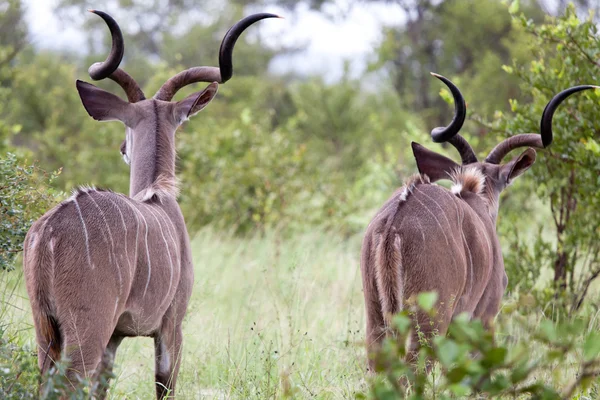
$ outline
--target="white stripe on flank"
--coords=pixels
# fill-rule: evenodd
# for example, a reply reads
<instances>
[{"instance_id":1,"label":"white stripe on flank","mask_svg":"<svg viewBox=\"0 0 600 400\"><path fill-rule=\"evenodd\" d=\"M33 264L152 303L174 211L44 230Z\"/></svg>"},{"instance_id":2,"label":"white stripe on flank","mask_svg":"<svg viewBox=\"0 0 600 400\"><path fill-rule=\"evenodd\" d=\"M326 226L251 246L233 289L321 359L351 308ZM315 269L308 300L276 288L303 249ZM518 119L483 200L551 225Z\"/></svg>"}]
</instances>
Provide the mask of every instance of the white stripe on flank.
<instances>
[{"instance_id":1,"label":"white stripe on flank","mask_svg":"<svg viewBox=\"0 0 600 400\"><path fill-rule=\"evenodd\" d=\"M133 269L131 263L131 261L128 255L128 233L127 228L124 217L121 211L119 206L109 197L104 196L105 193L101 192L98 192L101 196L102 197L109 201L117 210L120 216L124 230L125 234L125 256L128 262L130 279L132 278L133 274Z\"/></svg>"},{"instance_id":2,"label":"white stripe on flank","mask_svg":"<svg viewBox=\"0 0 600 400\"><path fill-rule=\"evenodd\" d=\"M116 320L117 318L117 310L119 301L119 297L117 296L116 298L114 311L113 312L113 319ZM115 322L117 321L112 321Z\"/></svg>"},{"instance_id":3,"label":"white stripe on flank","mask_svg":"<svg viewBox=\"0 0 600 400\"><path fill-rule=\"evenodd\" d=\"M115 265L118 273L119 285L119 297L123 291L123 284L122 273L115 254L114 249L114 243L112 233L109 225L104 213L102 209L93 198L93 196L89 193L91 192L87 192L88 196L98 210L107 228L108 233L111 245L111 253L109 253L109 262L112 254L113 265Z\"/></svg>"},{"instance_id":4,"label":"white stripe on flank","mask_svg":"<svg viewBox=\"0 0 600 400\"><path fill-rule=\"evenodd\" d=\"M29 245L28 249L31 251L35 248L37 236L35 233L32 233L30 237ZM45 226L45 221L44 224Z\"/></svg>"},{"instance_id":5,"label":"white stripe on flank","mask_svg":"<svg viewBox=\"0 0 600 400\"><path fill-rule=\"evenodd\" d=\"M457 219L460 227L461 235L463 241L468 253L469 261L469 267L471 279L469 281L469 294L472 293L472 289L474 284L474 265L472 255L470 249L469 244L464 233L464 225L463 227L464 219L464 209L456 204L457 198L451 195L447 190L442 191L448 196L456 211L457 215ZM462 214L461 216L460 210L462 210ZM460 204L466 204L465 202Z\"/></svg>"},{"instance_id":6,"label":"white stripe on flank","mask_svg":"<svg viewBox=\"0 0 600 400\"><path fill-rule=\"evenodd\" d=\"M421 204L433 217L437 223L440 228L440 229L444 236L447 244L449 247L449 241L443 227L440 223L436 216L424 203L419 200L417 196L413 196L413 198Z\"/></svg>"},{"instance_id":7,"label":"white stripe on flank","mask_svg":"<svg viewBox=\"0 0 600 400\"><path fill-rule=\"evenodd\" d=\"M135 242L134 263L134 267L138 266L137 265L138 257L138 249L139 227L139 220L137 214L138 211L135 206L131 205L128 200L130 199L126 196L122 194L118 194L118 198L122 199L128 207L129 207L133 210L133 214L136 221L136 235ZM132 273L133 275L133 271L132 269Z\"/></svg>"},{"instance_id":8,"label":"white stripe on flank","mask_svg":"<svg viewBox=\"0 0 600 400\"><path fill-rule=\"evenodd\" d=\"M84 221L82 213L78 203L76 197L72 199L77 209L79 216L81 222L83 227L85 240L86 250L88 265L93 269L95 268L92 263L91 261L89 243L88 233L86 225Z\"/></svg>"},{"instance_id":9,"label":"white stripe on flank","mask_svg":"<svg viewBox=\"0 0 600 400\"><path fill-rule=\"evenodd\" d=\"M148 225L146 219L143 214L136 206L137 204L132 205L128 201L127 203L132 209L135 213L141 217L144 223L146 229L145 238L145 243L147 260L148 266L148 274L147 281L143 295L145 297L150 280L151 276L151 261L149 252L148 241L148 230L149 232ZM129 198L123 195L126 200L134 201ZM137 245L136 246L136 256L137 254ZM136 242L137 243L137 239Z\"/></svg>"},{"instance_id":10,"label":"white stripe on flank","mask_svg":"<svg viewBox=\"0 0 600 400\"><path fill-rule=\"evenodd\" d=\"M477 218L477 219L481 225L482 229L483 229L483 233L486 239L486 241L488 245L490 257L493 258L494 256L492 249L492 246L489 238L487 234L487 232L485 228L485 223L482 221L480 216L475 212L474 213Z\"/></svg>"},{"instance_id":11,"label":"white stripe on flank","mask_svg":"<svg viewBox=\"0 0 600 400\"><path fill-rule=\"evenodd\" d=\"M166 248L170 266L170 280L168 289L167 293L170 294L171 292L173 277L174 270L173 261L170 250L169 249L169 245L164 234L162 225L158 219L154 211L150 205L146 205L148 210L152 215L158 224L160 232ZM169 300L169 296L165 296L162 302L160 303L159 308L160 309L164 303L164 301Z\"/></svg>"},{"instance_id":12,"label":"white stripe on flank","mask_svg":"<svg viewBox=\"0 0 600 400\"><path fill-rule=\"evenodd\" d=\"M421 232L422 240L425 244L425 237L423 229L421 224L418 218L415 218L415 220L418 225L420 232Z\"/></svg>"},{"instance_id":13,"label":"white stripe on flank","mask_svg":"<svg viewBox=\"0 0 600 400\"><path fill-rule=\"evenodd\" d=\"M418 189L419 188L415 188L415 191L417 191L423 195L430 200L434 202L441 211L442 216L443 215L447 222L449 227L450 232L452 232L453 228L446 214L447 210L441 207L441 206L435 199L428 195L423 191ZM459 244L457 240L454 236L455 235L450 235L455 245L459 246ZM446 192L446 191L442 189L442 191Z\"/></svg>"},{"instance_id":14,"label":"white stripe on flank","mask_svg":"<svg viewBox=\"0 0 600 400\"><path fill-rule=\"evenodd\" d=\"M167 214L162 208L158 207L157 209L158 213L163 221L167 222L166 224L168 228L168 232L173 244L176 251L176 262L179 262L180 251L179 247L178 242L175 238L177 235L177 231L174 224ZM172 233L171 231L172 228Z\"/></svg>"}]
</instances>

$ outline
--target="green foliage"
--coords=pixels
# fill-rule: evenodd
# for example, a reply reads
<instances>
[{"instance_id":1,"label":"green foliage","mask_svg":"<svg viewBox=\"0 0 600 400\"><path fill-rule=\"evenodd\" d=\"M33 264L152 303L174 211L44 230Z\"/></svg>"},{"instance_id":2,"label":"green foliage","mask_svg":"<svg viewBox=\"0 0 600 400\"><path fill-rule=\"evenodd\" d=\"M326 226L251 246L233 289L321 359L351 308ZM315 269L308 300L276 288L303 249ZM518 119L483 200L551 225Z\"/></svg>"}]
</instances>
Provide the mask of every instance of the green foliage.
<instances>
[{"instance_id":1,"label":"green foliage","mask_svg":"<svg viewBox=\"0 0 600 400\"><path fill-rule=\"evenodd\" d=\"M393 86L405 103L405 107L421 115L431 127L448 124L448 115L438 94L440 86L428 73L436 72L451 78L460 88L468 104L483 115L491 116L495 110L507 108L509 98L519 98L528 92L518 91L518 78L502 75L501 65L515 59L525 62L532 56L525 51L527 38L520 27L512 24L505 2L494 0L475 1L465 0L446 0L440 1L399 2L407 16L407 21L398 25L384 28L383 39L377 51L377 61L370 67L376 70L382 68L390 74ZM536 20L541 20L543 14L536 2L524 1L520 8ZM478 129L475 134L481 135L486 132Z\"/></svg>"},{"instance_id":2,"label":"green foliage","mask_svg":"<svg viewBox=\"0 0 600 400\"><path fill-rule=\"evenodd\" d=\"M18 342L17 337L9 337L4 326L0 325L0 397L7 400L34 399L38 398L37 393L38 386L39 370L37 364L37 357L36 353L26 346L21 346Z\"/></svg>"},{"instance_id":3,"label":"green foliage","mask_svg":"<svg viewBox=\"0 0 600 400\"><path fill-rule=\"evenodd\" d=\"M7 153L5 157L0 157L0 270L13 270L15 257L22 251L22 243L31 224L49 208L56 200L59 194L48 188L47 184L57 177L58 173L48 176L36 166L30 165L24 165L13 153Z\"/></svg>"},{"instance_id":4,"label":"green foliage","mask_svg":"<svg viewBox=\"0 0 600 400\"><path fill-rule=\"evenodd\" d=\"M404 166L411 160L409 139L422 140L424 135L409 116L394 109L399 106L395 94L384 91L378 95L360 92L359 82L349 80L324 88L324 84L311 81L285 89L277 82L262 84L255 78L241 78L222 86L219 97L196 119L189 122L178 135L180 175L186 189L182 191L181 203L188 225L194 228L209 224L240 233L276 226L288 232L311 229L317 226L331 227L349 234L363 230L375 207L382 203L399 184L398 172L409 174L410 167ZM398 136L398 143L392 144Z\"/></svg>"},{"instance_id":5,"label":"green foliage","mask_svg":"<svg viewBox=\"0 0 600 400\"><path fill-rule=\"evenodd\" d=\"M427 398L446 399L465 397L519 398L524 395L529 399L568 399L588 386L600 371L600 335L592 330L581 339L581 334L589 320L578 319L558 323L543 319L537 326L532 326L530 321L517 314L512 315L513 322L530 334L523 340L501 342L495 339L491 331L485 329L479 320L471 320L465 313L457 317L450 324L447 336L435 336L421 346L417 361L411 365L405 361L407 340L410 336L412 318L410 311L404 311L393 318L394 334L385 339L381 347L373 356L376 363L377 376L371 380L368 398L377 399L405 398L414 400ZM561 365L571 363L574 358L578 371L576 378L564 387L535 378L546 371L560 371ZM431 300L435 300L435 293L421 293L417 301L425 311L432 313ZM530 350L535 348L535 356Z\"/></svg>"},{"instance_id":6,"label":"green foliage","mask_svg":"<svg viewBox=\"0 0 600 400\"><path fill-rule=\"evenodd\" d=\"M54 186L68 191L77 185L87 184L109 187L117 191L127 191L128 185L127 167L122 161L119 151L120 140L124 137L124 127L116 123L100 124L89 117L82 105L75 87L76 68L59 55L52 53L35 53L29 50L19 55L11 84L12 95L8 100L5 119L11 123L20 126L20 131L12 140L12 144L24 148L35 149L35 155L41 166L47 170L63 169L60 177L54 182ZM113 84L110 89L119 94L120 89L115 89Z\"/></svg>"},{"instance_id":7,"label":"green foliage","mask_svg":"<svg viewBox=\"0 0 600 400\"><path fill-rule=\"evenodd\" d=\"M545 235L541 229L534 240L534 246L523 246L515 236L510 247L516 247L522 258L518 259L514 254L507 257L507 266L509 278L514 271L518 271L523 260L532 260L538 272L540 267L547 266L553 269L554 288L565 300L571 311L580 308L591 284L600 272L600 243L597 239L600 232L600 216L597 211L600 207L600 193L597 189L600 182L600 152L597 144L600 140L600 122L596 117L600 91L587 91L574 96L559 108L553 121L554 141L548 149L538 152L538 162L528 175L532 183L524 187L523 197L536 195L549 202L550 213L554 226L553 237L548 234L548 219L545 224ZM600 50L597 27L590 18L582 21L577 17L574 7L569 7L565 15L556 19L548 19L546 23L537 25L523 16L515 17L514 21L529 33L532 40L529 47L534 59L527 63L515 62L511 67L505 67L506 71L520 80L522 89L531 93L531 102L511 101L513 114L499 114L491 127L507 136L516 133L537 131L542 110L550 98L562 89L584 83L596 84L599 66L596 61L600 55Z\"/></svg>"}]
</instances>

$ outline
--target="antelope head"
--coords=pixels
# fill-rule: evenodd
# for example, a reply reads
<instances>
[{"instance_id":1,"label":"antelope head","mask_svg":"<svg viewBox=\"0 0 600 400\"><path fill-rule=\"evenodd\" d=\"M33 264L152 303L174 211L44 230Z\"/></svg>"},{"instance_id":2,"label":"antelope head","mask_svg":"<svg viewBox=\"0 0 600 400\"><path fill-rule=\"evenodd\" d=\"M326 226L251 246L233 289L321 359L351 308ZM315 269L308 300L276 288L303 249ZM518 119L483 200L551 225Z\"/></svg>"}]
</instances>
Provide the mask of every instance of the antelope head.
<instances>
[{"instance_id":1,"label":"antelope head","mask_svg":"<svg viewBox=\"0 0 600 400\"><path fill-rule=\"evenodd\" d=\"M108 78L119 84L126 93L128 101L88 83L78 80L76 84L82 103L90 116L99 121L119 120L126 126L126 138L121 147L121 152L125 160L131 166L130 193L132 197L161 181L161 186L175 189L175 156L174 133L181 124L204 108L216 95L219 83L224 83L233 76L232 55L235 42L244 30L257 21L267 18L278 18L277 15L265 13L251 15L239 21L225 35L219 51L219 67L194 67L181 72L166 81L152 98L147 99L140 87L134 79L119 67L124 54L124 42L122 32L114 19L103 11L91 10L106 22L112 37L112 50L104 62L93 64L88 71L91 78L97 80ZM211 82L204 90L194 93L180 101L172 101L175 94L183 87L196 82Z\"/></svg>"},{"instance_id":2,"label":"antelope head","mask_svg":"<svg viewBox=\"0 0 600 400\"><path fill-rule=\"evenodd\" d=\"M575 86L562 91L552 98L545 108L543 112L540 124L540 134L527 133L514 135L504 140L496 146L492 150L484 160L480 162L468 142L458 133L464 122L466 115L466 107L464 99L458 88L448 79L440 75L431 73L446 84L450 90L454 99L455 107L455 114L451 123L446 127L440 127L432 129L431 136L435 143L448 142L459 152L461 159L461 165L446 157L429 150L417 143L412 143L413 153L420 173L428 176L432 182L442 179L451 179L455 182L460 181L464 185L469 185L468 192L480 192L486 200L489 214L494 222L498 214L498 200L501 192L517 178L531 167L536 159L536 149L543 149L549 146L553 141L552 124L552 118L559 105L572 94L584 90L598 88L598 86L590 85ZM512 151L523 147L527 147L522 153L514 157L508 163L502 163L503 159ZM454 192L459 193L464 189L459 185L452 188ZM460 173L464 176L457 177Z\"/></svg>"}]
</instances>

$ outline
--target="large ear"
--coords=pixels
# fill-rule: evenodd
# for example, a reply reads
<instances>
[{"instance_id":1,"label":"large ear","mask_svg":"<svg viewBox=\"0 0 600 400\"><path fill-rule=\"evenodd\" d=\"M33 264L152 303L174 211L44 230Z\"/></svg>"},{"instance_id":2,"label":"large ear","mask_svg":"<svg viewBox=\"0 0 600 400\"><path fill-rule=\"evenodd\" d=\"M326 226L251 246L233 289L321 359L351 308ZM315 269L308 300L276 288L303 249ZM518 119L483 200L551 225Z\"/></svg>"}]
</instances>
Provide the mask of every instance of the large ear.
<instances>
[{"instance_id":1,"label":"large ear","mask_svg":"<svg viewBox=\"0 0 600 400\"><path fill-rule=\"evenodd\" d=\"M508 163L501 166L500 174L506 185L510 184L513 180L519 176L531 167L534 163L536 159L536 151L532 148L527 148L523 153L518 156L514 158Z\"/></svg>"},{"instance_id":2,"label":"large ear","mask_svg":"<svg viewBox=\"0 0 600 400\"><path fill-rule=\"evenodd\" d=\"M199 112L214 98L218 90L218 83L213 81L207 88L200 92L197 92L176 103L175 110L177 119L182 122Z\"/></svg>"},{"instance_id":3,"label":"large ear","mask_svg":"<svg viewBox=\"0 0 600 400\"><path fill-rule=\"evenodd\" d=\"M449 179L451 172L460 167L456 162L446 157L427 149L421 145L415 142L411 142L413 152L419 172L428 176L432 182L442 179Z\"/></svg>"},{"instance_id":4,"label":"large ear","mask_svg":"<svg viewBox=\"0 0 600 400\"><path fill-rule=\"evenodd\" d=\"M134 111L131 104L112 94L93 85L83 81L77 80L76 85L79 94L84 107L90 116L96 120L101 121L119 120L129 126L133 122Z\"/></svg>"}]
</instances>

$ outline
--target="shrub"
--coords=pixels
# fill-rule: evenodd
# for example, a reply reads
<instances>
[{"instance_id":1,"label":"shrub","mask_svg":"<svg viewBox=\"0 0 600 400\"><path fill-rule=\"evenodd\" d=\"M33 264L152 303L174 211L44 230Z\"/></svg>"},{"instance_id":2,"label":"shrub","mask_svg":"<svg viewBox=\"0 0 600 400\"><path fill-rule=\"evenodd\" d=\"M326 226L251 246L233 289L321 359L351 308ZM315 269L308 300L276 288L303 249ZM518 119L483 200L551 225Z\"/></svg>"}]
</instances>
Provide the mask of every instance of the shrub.
<instances>
[{"instance_id":1,"label":"shrub","mask_svg":"<svg viewBox=\"0 0 600 400\"><path fill-rule=\"evenodd\" d=\"M26 234L32 223L56 201L60 194L46 186L60 173L47 174L34 165L24 165L15 154L7 153L5 157L0 158L0 270L13 270L15 257L22 251L22 245Z\"/></svg>"},{"instance_id":2,"label":"shrub","mask_svg":"<svg viewBox=\"0 0 600 400\"><path fill-rule=\"evenodd\" d=\"M588 332L585 325L591 321L581 318L558 323L544 318L533 327L531 321L515 313L511 314L511 321L527 332L529 337L502 341L495 340L493 333L485 329L480 321L470 319L465 313L457 317L450 324L447 336L438 336L423 342L415 366L404 361L406 341L411 331L411 312L404 311L393 318L394 335L385 339L379 351L374 355L377 375L370 383L370 389L367 397L373 399L391 399L395 398L420 399L430 398L445 399L472 396L481 396L485 398L518 398L523 395L530 399L569 399L583 387L587 386L600 372L600 334L595 331ZM539 375L554 371L562 372L573 367L577 369L576 377L562 388L553 379L535 379ZM435 293L421 293L418 299L421 308L434 316ZM433 365L432 374L426 374L426 364Z\"/></svg>"}]
</instances>

